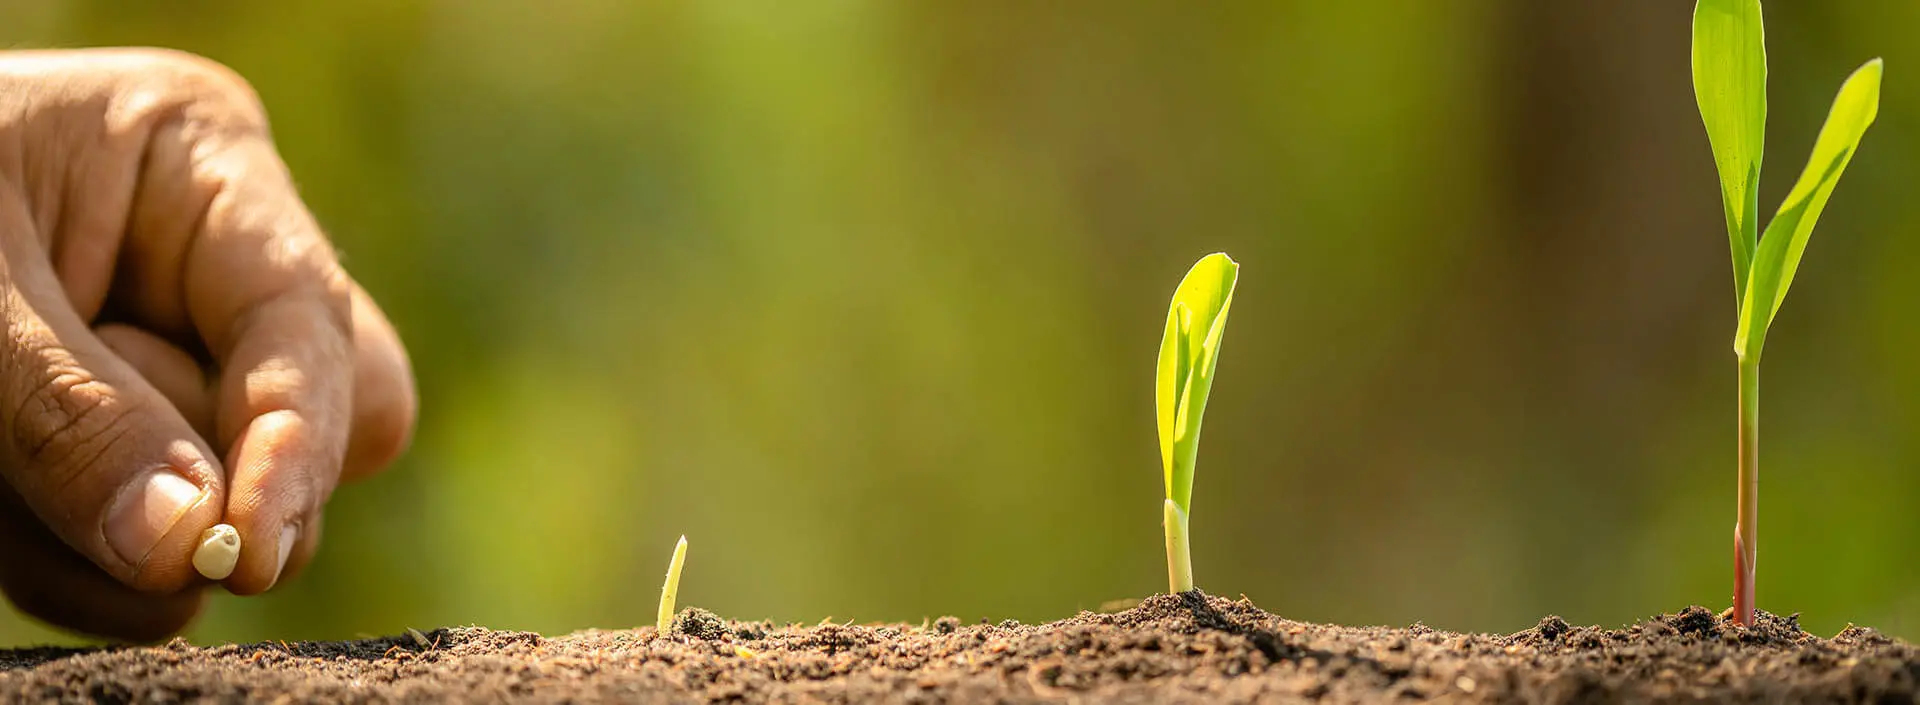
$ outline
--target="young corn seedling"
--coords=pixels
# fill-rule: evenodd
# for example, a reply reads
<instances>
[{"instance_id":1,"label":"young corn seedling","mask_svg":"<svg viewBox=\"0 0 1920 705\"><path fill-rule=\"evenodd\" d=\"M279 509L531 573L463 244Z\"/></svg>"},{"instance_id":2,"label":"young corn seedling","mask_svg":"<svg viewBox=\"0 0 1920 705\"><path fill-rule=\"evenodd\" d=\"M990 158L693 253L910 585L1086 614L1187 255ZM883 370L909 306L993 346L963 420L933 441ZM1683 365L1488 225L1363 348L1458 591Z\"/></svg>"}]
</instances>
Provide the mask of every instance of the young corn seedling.
<instances>
[{"instance_id":1,"label":"young corn seedling","mask_svg":"<svg viewBox=\"0 0 1920 705\"><path fill-rule=\"evenodd\" d=\"M667 635L672 624L676 599L687 547L687 541L683 534L676 544L662 590L657 612L656 626L658 635Z\"/></svg>"},{"instance_id":2,"label":"young corn seedling","mask_svg":"<svg viewBox=\"0 0 1920 705\"><path fill-rule=\"evenodd\" d=\"M1746 626L1754 620L1757 547L1758 434L1758 374L1764 338L1786 295L1815 223L1867 129L1876 117L1883 64L1877 57L1857 68L1841 87L1801 175L1762 233L1758 230L1758 188L1767 111L1766 88L1767 70L1761 9L1758 0L1698 0L1693 17L1692 70L1696 98L1717 168L1732 255L1738 318L1733 347L1738 369L1738 448L1733 621Z\"/></svg>"},{"instance_id":3,"label":"young corn seedling","mask_svg":"<svg viewBox=\"0 0 1920 705\"><path fill-rule=\"evenodd\" d=\"M1171 593L1177 594L1194 590L1189 541L1189 516L1201 422L1216 370L1216 364L1237 278L1238 264L1222 252L1204 257L1189 270L1172 299L1158 359L1156 382L1156 410L1166 492L1163 515Z\"/></svg>"}]
</instances>

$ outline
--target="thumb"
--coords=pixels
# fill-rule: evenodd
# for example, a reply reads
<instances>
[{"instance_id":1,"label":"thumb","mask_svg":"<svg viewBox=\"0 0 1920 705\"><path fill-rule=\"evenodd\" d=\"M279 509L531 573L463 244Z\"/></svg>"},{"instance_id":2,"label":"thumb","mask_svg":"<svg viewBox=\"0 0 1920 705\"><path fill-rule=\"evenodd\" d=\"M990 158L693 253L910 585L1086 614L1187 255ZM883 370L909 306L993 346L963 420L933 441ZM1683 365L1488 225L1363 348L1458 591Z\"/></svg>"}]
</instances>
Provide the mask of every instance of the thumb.
<instances>
[{"instance_id":1,"label":"thumb","mask_svg":"<svg viewBox=\"0 0 1920 705\"><path fill-rule=\"evenodd\" d=\"M220 519L225 486L206 443L167 399L97 337L71 305L16 190L0 188L0 316L8 331L0 350L0 474L51 532L123 583L142 591L173 592L191 585L197 577L190 561L199 534Z\"/></svg>"}]
</instances>

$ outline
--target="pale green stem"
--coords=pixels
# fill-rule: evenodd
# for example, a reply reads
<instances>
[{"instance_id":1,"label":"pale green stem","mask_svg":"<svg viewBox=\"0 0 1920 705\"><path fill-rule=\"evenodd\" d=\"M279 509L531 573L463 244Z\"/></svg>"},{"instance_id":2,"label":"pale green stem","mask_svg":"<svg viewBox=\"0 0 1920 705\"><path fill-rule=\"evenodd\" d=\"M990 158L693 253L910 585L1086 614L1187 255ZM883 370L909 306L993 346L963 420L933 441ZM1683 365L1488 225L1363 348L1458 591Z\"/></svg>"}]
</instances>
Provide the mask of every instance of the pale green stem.
<instances>
[{"instance_id":1,"label":"pale green stem","mask_svg":"<svg viewBox=\"0 0 1920 705\"><path fill-rule=\"evenodd\" d=\"M682 536L677 543L662 590L657 615L657 632L664 637L668 633L674 613L675 604L687 546L686 538Z\"/></svg>"},{"instance_id":2,"label":"pale green stem","mask_svg":"<svg viewBox=\"0 0 1920 705\"><path fill-rule=\"evenodd\" d=\"M1739 362L1739 432L1737 509L1735 547L1736 582L1734 596L1734 620L1736 624L1749 625L1754 622L1755 597L1757 570L1757 523L1759 470L1758 463L1758 360L1742 356Z\"/></svg>"},{"instance_id":3,"label":"pale green stem","mask_svg":"<svg viewBox=\"0 0 1920 705\"><path fill-rule=\"evenodd\" d=\"M1188 516L1171 498L1164 502L1163 523L1165 531L1171 594L1176 594L1191 591L1194 587L1188 536Z\"/></svg>"}]
</instances>

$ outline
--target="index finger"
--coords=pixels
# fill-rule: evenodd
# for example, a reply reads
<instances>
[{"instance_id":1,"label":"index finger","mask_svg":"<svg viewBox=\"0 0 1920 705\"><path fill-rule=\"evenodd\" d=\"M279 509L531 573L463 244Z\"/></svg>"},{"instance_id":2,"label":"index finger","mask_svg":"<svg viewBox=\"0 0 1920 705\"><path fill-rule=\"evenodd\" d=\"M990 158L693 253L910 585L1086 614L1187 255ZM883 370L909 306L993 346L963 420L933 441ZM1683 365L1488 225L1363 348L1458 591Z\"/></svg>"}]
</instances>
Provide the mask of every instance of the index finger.
<instances>
[{"instance_id":1,"label":"index finger","mask_svg":"<svg viewBox=\"0 0 1920 705\"><path fill-rule=\"evenodd\" d=\"M218 185L182 262L187 313L221 369L216 415L218 443L227 450L229 477L227 520L242 536L242 554L226 585L235 594L257 594L275 585L303 531L317 528L318 511L337 485L348 445L354 373L351 285L318 225L299 198L287 170L262 129L218 136L199 150L193 171Z\"/></svg>"}]
</instances>

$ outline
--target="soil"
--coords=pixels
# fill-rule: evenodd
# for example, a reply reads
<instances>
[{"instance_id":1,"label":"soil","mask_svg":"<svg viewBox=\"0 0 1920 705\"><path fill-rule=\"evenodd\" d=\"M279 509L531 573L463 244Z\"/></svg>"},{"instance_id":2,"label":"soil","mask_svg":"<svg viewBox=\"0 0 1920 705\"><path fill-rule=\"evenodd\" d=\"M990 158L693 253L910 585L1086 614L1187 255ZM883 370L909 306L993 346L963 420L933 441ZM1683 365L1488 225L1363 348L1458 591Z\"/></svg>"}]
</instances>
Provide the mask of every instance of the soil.
<instances>
[{"instance_id":1,"label":"soil","mask_svg":"<svg viewBox=\"0 0 1920 705\"><path fill-rule=\"evenodd\" d=\"M1794 618L1763 613L1755 627L1740 628L1697 606L1618 629L1572 626L1555 616L1511 635L1449 633L1417 625L1406 628L1329 626L1291 621L1265 612L1246 600L1232 601L1195 592L1155 596L1118 612L1089 612L1047 625L964 624L950 617L917 625L783 625L723 620L697 607L682 611L666 637L652 629L594 630L553 637L476 628L450 628L361 641L193 646L179 639L166 645L85 650L37 649L0 652L0 697L10 701L128 702L239 701L680 702L1101 702L1105 703L1378 702L1410 699L1449 702L1844 702L1909 703L1920 701L1920 650L1867 628L1850 627L1828 640L1802 631Z\"/></svg>"}]
</instances>

